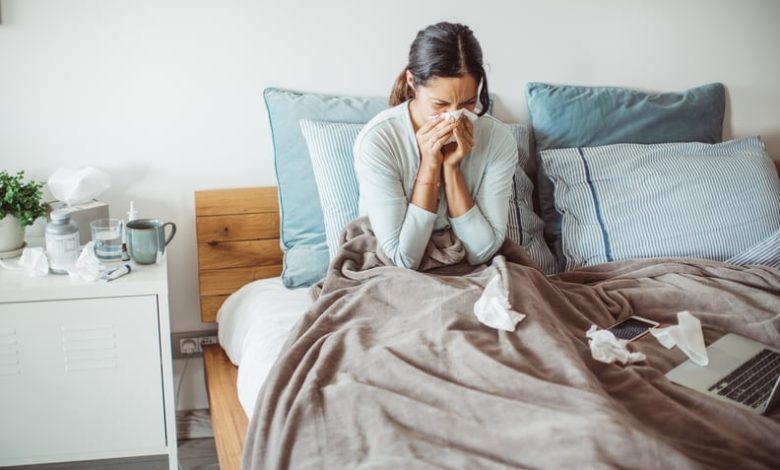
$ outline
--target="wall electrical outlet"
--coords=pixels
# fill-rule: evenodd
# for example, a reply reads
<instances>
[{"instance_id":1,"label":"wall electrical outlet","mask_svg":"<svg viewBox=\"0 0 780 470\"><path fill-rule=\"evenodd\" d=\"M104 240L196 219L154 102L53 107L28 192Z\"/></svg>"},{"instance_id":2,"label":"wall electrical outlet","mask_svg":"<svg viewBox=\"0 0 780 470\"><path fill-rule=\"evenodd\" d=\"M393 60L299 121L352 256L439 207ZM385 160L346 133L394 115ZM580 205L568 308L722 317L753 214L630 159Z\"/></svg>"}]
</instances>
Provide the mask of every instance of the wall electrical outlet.
<instances>
[{"instance_id":1,"label":"wall electrical outlet","mask_svg":"<svg viewBox=\"0 0 780 470\"><path fill-rule=\"evenodd\" d=\"M202 331L195 331L174 333L171 335L172 341L172 346L173 358L177 359L197 357L201 357L203 352L203 346L210 344L218 344L217 330L204 330Z\"/></svg>"}]
</instances>

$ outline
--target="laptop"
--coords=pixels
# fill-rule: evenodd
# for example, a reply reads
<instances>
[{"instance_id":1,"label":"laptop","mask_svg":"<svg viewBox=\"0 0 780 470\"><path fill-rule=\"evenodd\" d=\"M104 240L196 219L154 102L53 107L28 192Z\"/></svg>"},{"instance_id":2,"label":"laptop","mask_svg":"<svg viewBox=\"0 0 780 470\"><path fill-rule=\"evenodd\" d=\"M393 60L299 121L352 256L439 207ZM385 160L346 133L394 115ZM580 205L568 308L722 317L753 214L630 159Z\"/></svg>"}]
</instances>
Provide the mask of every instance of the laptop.
<instances>
[{"instance_id":1,"label":"laptop","mask_svg":"<svg viewBox=\"0 0 780 470\"><path fill-rule=\"evenodd\" d=\"M704 367L695 364L689 359L670 371L666 375L671 381L721 400L760 414L765 414L780 402L780 350L729 332L707 348L709 363Z\"/></svg>"}]
</instances>

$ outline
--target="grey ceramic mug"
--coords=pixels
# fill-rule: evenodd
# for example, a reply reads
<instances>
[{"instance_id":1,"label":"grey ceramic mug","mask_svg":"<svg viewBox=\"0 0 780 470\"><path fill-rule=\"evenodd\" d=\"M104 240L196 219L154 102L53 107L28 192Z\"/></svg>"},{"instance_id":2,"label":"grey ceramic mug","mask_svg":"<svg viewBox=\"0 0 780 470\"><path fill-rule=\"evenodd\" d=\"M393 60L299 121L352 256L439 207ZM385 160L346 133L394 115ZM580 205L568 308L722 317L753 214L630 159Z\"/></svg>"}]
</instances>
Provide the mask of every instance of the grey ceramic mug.
<instances>
[{"instance_id":1,"label":"grey ceramic mug","mask_svg":"<svg viewBox=\"0 0 780 470\"><path fill-rule=\"evenodd\" d=\"M153 264L157 262L158 256L162 256L167 245L173 238L176 232L176 226L173 222L162 223L156 219L137 219L127 223L125 226L129 256L138 264ZM171 226L171 234L165 239L165 226Z\"/></svg>"}]
</instances>

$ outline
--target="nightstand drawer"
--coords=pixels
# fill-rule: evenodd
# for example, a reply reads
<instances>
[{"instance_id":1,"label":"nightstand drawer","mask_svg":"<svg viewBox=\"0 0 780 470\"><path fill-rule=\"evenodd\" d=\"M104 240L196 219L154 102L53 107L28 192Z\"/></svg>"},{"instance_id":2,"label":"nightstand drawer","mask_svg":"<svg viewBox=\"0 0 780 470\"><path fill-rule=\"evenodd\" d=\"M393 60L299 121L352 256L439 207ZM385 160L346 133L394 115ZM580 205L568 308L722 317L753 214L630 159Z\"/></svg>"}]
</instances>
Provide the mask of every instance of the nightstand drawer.
<instances>
[{"instance_id":1,"label":"nightstand drawer","mask_svg":"<svg viewBox=\"0 0 780 470\"><path fill-rule=\"evenodd\" d=\"M163 394L157 296L156 295L35 302L0 303L0 413L3 425L0 431L0 465L4 465L166 453L166 432Z\"/></svg>"}]
</instances>

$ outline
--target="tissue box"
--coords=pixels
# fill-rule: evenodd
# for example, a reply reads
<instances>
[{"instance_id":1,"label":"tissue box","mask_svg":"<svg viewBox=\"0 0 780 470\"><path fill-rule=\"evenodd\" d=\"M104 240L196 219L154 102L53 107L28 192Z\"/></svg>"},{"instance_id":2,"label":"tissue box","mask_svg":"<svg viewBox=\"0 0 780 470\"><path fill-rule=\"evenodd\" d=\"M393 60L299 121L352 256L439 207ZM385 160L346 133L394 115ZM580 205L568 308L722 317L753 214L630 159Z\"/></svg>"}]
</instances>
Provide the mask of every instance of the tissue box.
<instances>
[{"instance_id":1,"label":"tissue box","mask_svg":"<svg viewBox=\"0 0 780 470\"><path fill-rule=\"evenodd\" d=\"M58 210L64 211L70 214L71 220L78 224L80 239L80 244L84 245L91 240L91 235L90 222L95 220L109 217L109 209L107 203L96 200L94 200L70 206L61 201L54 201L47 203L47 221L50 220L49 215L51 211Z\"/></svg>"}]
</instances>

